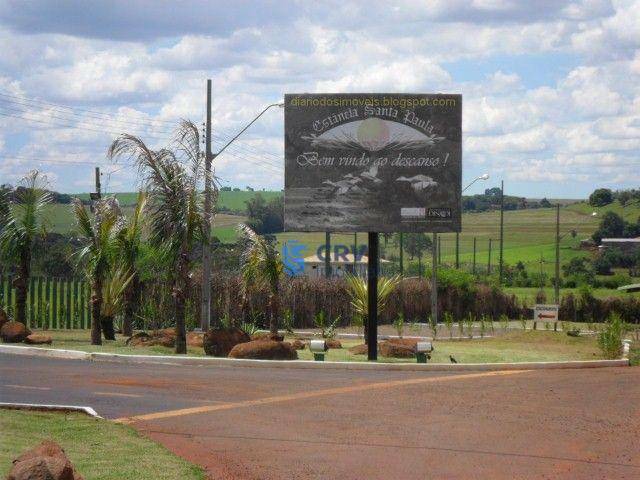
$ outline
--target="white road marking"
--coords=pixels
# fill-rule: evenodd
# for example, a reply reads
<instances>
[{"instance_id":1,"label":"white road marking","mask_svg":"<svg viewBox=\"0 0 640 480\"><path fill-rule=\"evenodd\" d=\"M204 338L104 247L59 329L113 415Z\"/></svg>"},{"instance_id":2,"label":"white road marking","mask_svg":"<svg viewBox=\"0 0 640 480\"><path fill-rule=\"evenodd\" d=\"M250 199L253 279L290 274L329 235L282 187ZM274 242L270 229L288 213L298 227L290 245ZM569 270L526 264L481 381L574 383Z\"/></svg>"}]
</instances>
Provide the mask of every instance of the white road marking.
<instances>
[{"instance_id":1,"label":"white road marking","mask_svg":"<svg viewBox=\"0 0 640 480\"><path fill-rule=\"evenodd\" d=\"M49 387L45 387L31 386L23 385L5 384L4 387L20 389L41 390L51 390L51 388Z\"/></svg>"}]
</instances>

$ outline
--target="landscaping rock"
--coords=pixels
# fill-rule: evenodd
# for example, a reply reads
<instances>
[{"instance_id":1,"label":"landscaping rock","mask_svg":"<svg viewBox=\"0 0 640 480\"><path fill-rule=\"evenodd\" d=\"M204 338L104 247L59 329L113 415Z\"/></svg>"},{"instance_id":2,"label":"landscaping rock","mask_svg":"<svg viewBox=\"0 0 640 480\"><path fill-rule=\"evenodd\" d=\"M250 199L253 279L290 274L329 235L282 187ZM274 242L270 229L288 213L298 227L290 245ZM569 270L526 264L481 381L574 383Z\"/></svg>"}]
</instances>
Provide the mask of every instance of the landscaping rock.
<instances>
[{"instance_id":1,"label":"landscaping rock","mask_svg":"<svg viewBox=\"0 0 640 480\"><path fill-rule=\"evenodd\" d=\"M32 333L32 334L27 336L24 341L25 343L33 345L50 344L52 343L52 337L47 335L40 334L36 334Z\"/></svg>"},{"instance_id":2,"label":"landscaping rock","mask_svg":"<svg viewBox=\"0 0 640 480\"><path fill-rule=\"evenodd\" d=\"M131 346L146 345L149 341L151 337L147 332L141 331L142 332L137 332L127 339L125 343Z\"/></svg>"},{"instance_id":3,"label":"landscaping rock","mask_svg":"<svg viewBox=\"0 0 640 480\"><path fill-rule=\"evenodd\" d=\"M83 480L82 476L78 474L66 455L64 451L57 443L50 441L45 441L36 447L24 453L15 459L6 480Z\"/></svg>"},{"instance_id":4,"label":"landscaping rock","mask_svg":"<svg viewBox=\"0 0 640 480\"><path fill-rule=\"evenodd\" d=\"M341 349L342 345L340 341L336 339L326 339L326 345L327 349Z\"/></svg>"},{"instance_id":5,"label":"landscaping rock","mask_svg":"<svg viewBox=\"0 0 640 480\"><path fill-rule=\"evenodd\" d=\"M401 343L387 341L379 343L379 352L381 356L391 358L410 358L415 356L415 347L410 347Z\"/></svg>"},{"instance_id":6,"label":"landscaping rock","mask_svg":"<svg viewBox=\"0 0 640 480\"><path fill-rule=\"evenodd\" d=\"M417 340L415 339L396 338L392 338L387 340L388 343L392 343L398 345L404 346L412 349L415 351L417 343Z\"/></svg>"},{"instance_id":7,"label":"landscaping rock","mask_svg":"<svg viewBox=\"0 0 640 480\"><path fill-rule=\"evenodd\" d=\"M19 322L13 321L7 321L0 329L0 337L4 343L20 343L24 341L27 336L31 334L31 331L23 324Z\"/></svg>"},{"instance_id":8,"label":"landscaping rock","mask_svg":"<svg viewBox=\"0 0 640 480\"><path fill-rule=\"evenodd\" d=\"M303 341L299 339L295 339L292 343L291 341L291 346L296 350L301 350L305 349L306 343Z\"/></svg>"},{"instance_id":9,"label":"landscaping rock","mask_svg":"<svg viewBox=\"0 0 640 480\"><path fill-rule=\"evenodd\" d=\"M270 334L272 333L266 332L260 332L262 333L257 333L251 336L251 340L267 340L280 341L280 342L284 341L284 335L279 334L275 335Z\"/></svg>"},{"instance_id":10,"label":"landscaping rock","mask_svg":"<svg viewBox=\"0 0 640 480\"><path fill-rule=\"evenodd\" d=\"M137 332L126 340L126 344L134 347L141 346L162 346L171 348L175 347L175 343L176 337L175 330L171 328L156 330L150 333L144 332Z\"/></svg>"},{"instance_id":11,"label":"landscaping rock","mask_svg":"<svg viewBox=\"0 0 640 480\"><path fill-rule=\"evenodd\" d=\"M203 333L195 332L188 332L186 337L188 346L202 348L203 346L203 339L204 335Z\"/></svg>"},{"instance_id":12,"label":"landscaping rock","mask_svg":"<svg viewBox=\"0 0 640 480\"><path fill-rule=\"evenodd\" d=\"M2 326L9 321L9 318L6 312L0 307L0 330Z\"/></svg>"},{"instance_id":13,"label":"landscaping rock","mask_svg":"<svg viewBox=\"0 0 640 480\"><path fill-rule=\"evenodd\" d=\"M230 329L211 329L207 331L203 338L203 347L206 355L222 357L227 357L235 346L252 341L248 334L241 330L235 327Z\"/></svg>"},{"instance_id":14,"label":"landscaping rock","mask_svg":"<svg viewBox=\"0 0 640 480\"><path fill-rule=\"evenodd\" d=\"M368 352L368 346L365 344L360 344L349 348L349 352L355 355L366 355Z\"/></svg>"},{"instance_id":15,"label":"landscaping rock","mask_svg":"<svg viewBox=\"0 0 640 480\"><path fill-rule=\"evenodd\" d=\"M262 339L264 340L256 340L236 345L229 353L229 358L248 359L283 360L294 360L298 358L297 352L291 344L287 342L281 342Z\"/></svg>"}]
</instances>

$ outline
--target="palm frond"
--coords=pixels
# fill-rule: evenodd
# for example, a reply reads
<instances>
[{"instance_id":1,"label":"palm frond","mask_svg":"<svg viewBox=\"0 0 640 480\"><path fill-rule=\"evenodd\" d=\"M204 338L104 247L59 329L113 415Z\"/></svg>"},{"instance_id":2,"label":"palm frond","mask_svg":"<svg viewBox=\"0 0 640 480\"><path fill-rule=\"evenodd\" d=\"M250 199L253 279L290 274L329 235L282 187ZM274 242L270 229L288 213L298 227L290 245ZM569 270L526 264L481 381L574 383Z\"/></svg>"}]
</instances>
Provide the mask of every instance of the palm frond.
<instances>
[{"instance_id":1,"label":"palm frond","mask_svg":"<svg viewBox=\"0 0 640 480\"><path fill-rule=\"evenodd\" d=\"M348 287L348 291L351 298L351 304L356 314L363 316L368 315L368 288L366 280L355 275L347 274L345 278ZM397 287L401 283L401 278L398 274L391 277L379 277L377 284L377 294L378 292L377 304L378 312L382 312L385 308L389 296Z\"/></svg>"}]
</instances>

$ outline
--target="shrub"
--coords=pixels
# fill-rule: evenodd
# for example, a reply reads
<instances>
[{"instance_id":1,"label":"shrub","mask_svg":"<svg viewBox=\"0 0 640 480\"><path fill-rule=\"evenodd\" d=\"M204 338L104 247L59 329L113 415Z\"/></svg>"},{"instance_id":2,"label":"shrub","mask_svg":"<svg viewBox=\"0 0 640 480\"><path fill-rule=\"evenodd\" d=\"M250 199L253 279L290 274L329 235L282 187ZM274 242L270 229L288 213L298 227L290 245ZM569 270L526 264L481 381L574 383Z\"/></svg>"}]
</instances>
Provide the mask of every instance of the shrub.
<instances>
[{"instance_id":1,"label":"shrub","mask_svg":"<svg viewBox=\"0 0 640 480\"><path fill-rule=\"evenodd\" d=\"M444 315L444 322L449 332L451 339L453 336L453 315L449 312L445 312Z\"/></svg>"},{"instance_id":2,"label":"shrub","mask_svg":"<svg viewBox=\"0 0 640 480\"><path fill-rule=\"evenodd\" d=\"M403 338L404 326L405 326L404 315L400 312L393 322L393 325L396 331L399 338Z\"/></svg>"},{"instance_id":3,"label":"shrub","mask_svg":"<svg viewBox=\"0 0 640 480\"><path fill-rule=\"evenodd\" d=\"M622 341L625 331L625 326L620 315L616 313L614 313L609 316L604 328L601 329L598 335L598 344L605 358L612 359L618 358L620 356L622 349Z\"/></svg>"}]
</instances>

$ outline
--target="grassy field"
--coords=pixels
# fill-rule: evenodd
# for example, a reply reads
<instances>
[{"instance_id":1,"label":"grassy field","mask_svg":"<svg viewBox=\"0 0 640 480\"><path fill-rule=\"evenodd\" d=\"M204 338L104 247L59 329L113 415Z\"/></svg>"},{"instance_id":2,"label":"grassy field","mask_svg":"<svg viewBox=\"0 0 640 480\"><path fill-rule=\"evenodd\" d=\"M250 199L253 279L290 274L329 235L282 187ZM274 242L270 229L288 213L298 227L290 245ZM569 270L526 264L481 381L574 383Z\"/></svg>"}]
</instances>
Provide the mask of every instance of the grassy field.
<instances>
[{"instance_id":1,"label":"grassy field","mask_svg":"<svg viewBox=\"0 0 640 480\"><path fill-rule=\"evenodd\" d=\"M174 455L163 447L138 435L132 428L77 413L56 413L32 412L1 409L0 417L0 475L6 475L10 468L12 460L26 450L46 439L54 440L60 444L79 473L87 480L202 480L206 478L201 468L190 464Z\"/></svg>"},{"instance_id":2,"label":"grassy field","mask_svg":"<svg viewBox=\"0 0 640 480\"><path fill-rule=\"evenodd\" d=\"M449 355L453 355L459 362L508 362L601 359L594 336L569 337L563 332L543 331L543 324L535 331L531 330L523 331L518 328L517 323L513 321L513 330L503 332L496 323L493 338L475 339L459 339L449 340L449 334L443 331L434 343L435 347L431 362L440 363L449 363ZM125 354L167 355L173 354L173 349L159 346L151 347L130 347L125 345L125 338L120 336L116 341L107 342L102 346L90 346L88 331L46 331L54 340L52 347L93 352L101 352ZM366 356L351 354L347 349L363 342L357 339L341 340L344 348L329 351L325 360L336 361L366 361ZM313 360L310 350L298 351L301 360ZM202 348L189 347L189 355L198 356L204 355ZM413 360L388 358L381 357L380 362L405 362ZM406 335L414 334L407 330Z\"/></svg>"},{"instance_id":3,"label":"grassy field","mask_svg":"<svg viewBox=\"0 0 640 480\"><path fill-rule=\"evenodd\" d=\"M504 289L506 293L515 295L521 300L526 300L529 305L533 304L537 294L540 289L536 288L505 287ZM640 292L628 293L614 289L608 289L600 288L598 289L592 289L593 295L597 298L617 297L626 298L634 297L635 298L640 298ZM551 287L545 287L544 290L548 302L552 302L554 297L554 289ZM579 295L579 289L565 288L561 288L561 296L571 293L577 296Z\"/></svg>"},{"instance_id":4,"label":"grassy field","mask_svg":"<svg viewBox=\"0 0 640 480\"><path fill-rule=\"evenodd\" d=\"M220 191L217 206L236 211L245 211L245 202L259 194L264 197L267 201L282 195L282 192L274 191L257 191L253 192L247 191ZM131 206L135 205L137 198L137 193L133 192L121 192L114 194L122 206ZM89 193L72 194L84 200L89 200Z\"/></svg>"}]
</instances>

